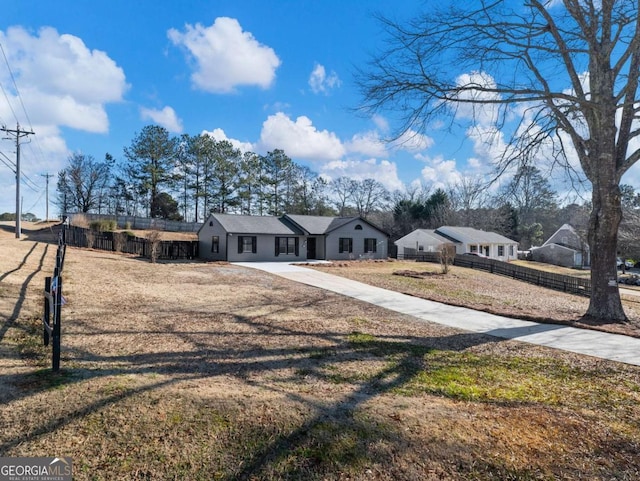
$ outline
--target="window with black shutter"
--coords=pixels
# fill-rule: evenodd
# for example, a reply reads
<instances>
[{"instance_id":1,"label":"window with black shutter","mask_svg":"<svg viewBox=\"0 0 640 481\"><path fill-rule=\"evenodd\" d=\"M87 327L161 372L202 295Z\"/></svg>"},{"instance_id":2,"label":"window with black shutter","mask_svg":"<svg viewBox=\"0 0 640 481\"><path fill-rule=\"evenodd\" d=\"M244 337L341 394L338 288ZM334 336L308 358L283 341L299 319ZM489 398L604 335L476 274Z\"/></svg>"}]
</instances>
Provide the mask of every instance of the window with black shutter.
<instances>
[{"instance_id":1,"label":"window with black shutter","mask_svg":"<svg viewBox=\"0 0 640 481\"><path fill-rule=\"evenodd\" d=\"M367 253L375 253L377 250L377 242L375 238L365 238L364 241L364 252Z\"/></svg>"},{"instance_id":2,"label":"window with black shutter","mask_svg":"<svg viewBox=\"0 0 640 481\"><path fill-rule=\"evenodd\" d=\"M345 252L349 253L353 252L353 247L352 238L339 238L339 253L343 253Z\"/></svg>"},{"instance_id":3,"label":"window with black shutter","mask_svg":"<svg viewBox=\"0 0 640 481\"><path fill-rule=\"evenodd\" d=\"M238 236L238 253L257 253L257 236Z\"/></svg>"},{"instance_id":4,"label":"window with black shutter","mask_svg":"<svg viewBox=\"0 0 640 481\"><path fill-rule=\"evenodd\" d=\"M278 256L282 254L287 255L299 255L299 239L296 237L275 237L275 255Z\"/></svg>"}]
</instances>

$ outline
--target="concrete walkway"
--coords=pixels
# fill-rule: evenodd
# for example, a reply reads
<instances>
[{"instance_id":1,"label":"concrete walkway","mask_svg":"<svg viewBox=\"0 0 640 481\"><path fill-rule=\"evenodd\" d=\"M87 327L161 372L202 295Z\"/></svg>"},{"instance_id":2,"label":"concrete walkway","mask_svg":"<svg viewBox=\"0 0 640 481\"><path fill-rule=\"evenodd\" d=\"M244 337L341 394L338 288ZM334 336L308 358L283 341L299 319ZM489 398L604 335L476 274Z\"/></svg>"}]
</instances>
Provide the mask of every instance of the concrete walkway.
<instances>
[{"instance_id":1,"label":"concrete walkway","mask_svg":"<svg viewBox=\"0 0 640 481\"><path fill-rule=\"evenodd\" d=\"M506 339L511 339L620 362L640 366L640 339L590 330L513 319L460 307L451 306L402 294L311 269L285 263L266 262L262 263L233 263L236 265L261 270L298 282L327 290L379 306L396 312L413 316L420 319L473 332L482 333Z\"/></svg>"}]
</instances>

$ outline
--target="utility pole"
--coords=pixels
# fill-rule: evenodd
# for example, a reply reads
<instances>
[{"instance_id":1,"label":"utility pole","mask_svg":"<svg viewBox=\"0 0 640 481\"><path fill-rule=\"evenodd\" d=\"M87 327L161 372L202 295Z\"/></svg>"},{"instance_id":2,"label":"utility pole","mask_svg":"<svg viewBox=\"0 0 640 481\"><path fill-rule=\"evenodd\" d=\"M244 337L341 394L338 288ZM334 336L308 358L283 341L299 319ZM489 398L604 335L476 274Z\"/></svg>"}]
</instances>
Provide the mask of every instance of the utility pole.
<instances>
[{"instance_id":1,"label":"utility pole","mask_svg":"<svg viewBox=\"0 0 640 481\"><path fill-rule=\"evenodd\" d=\"M55 175L51 174L46 173L48 174L39 174L42 176L46 178L46 214L45 221L49 221L49 178L53 177Z\"/></svg>"},{"instance_id":2,"label":"utility pole","mask_svg":"<svg viewBox=\"0 0 640 481\"><path fill-rule=\"evenodd\" d=\"M4 126L0 129L10 135L15 137L16 145L16 218L15 237L19 240L21 237L21 219L20 196L20 179L21 175L20 166L20 138L29 135L33 135L34 131L29 131L21 130L18 122L16 130L8 129Z\"/></svg>"}]
</instances>

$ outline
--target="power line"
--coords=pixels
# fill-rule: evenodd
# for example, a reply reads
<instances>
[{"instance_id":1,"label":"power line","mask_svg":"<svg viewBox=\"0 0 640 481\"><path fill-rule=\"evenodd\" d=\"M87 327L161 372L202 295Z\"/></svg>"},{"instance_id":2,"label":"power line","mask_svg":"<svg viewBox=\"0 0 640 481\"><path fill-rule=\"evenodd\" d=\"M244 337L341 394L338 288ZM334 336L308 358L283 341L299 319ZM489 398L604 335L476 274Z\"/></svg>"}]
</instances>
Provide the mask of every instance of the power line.
<instances>
[{"instance_id":1,"label":"power line","mask_svg":"<svg viewBox=\"0 0 640 481\"><path fill-rule=\"evenodd\" d=\"M29 124L31 132L33 132L33 126L29 115L26 108L15 78L2 43L0 43L0 50L14 86L16 94L22 107L25 116ZM30 149L35 158L39 156L41 161L45 161L46 158L42 148L37 137L34 137L37 153L32 149ZM19 122L18 118L9 99L8 95L1 83L0 84L0 89L1 89L12 113L18 124ZM30 183L31 181L32 189L37 191L39 187L25 175L25 176ZM4 127L5 123L4 120L0 118L0 121Z\"/></svg>"},{"instance_id":2,"label":"power line","mask_svg":"<svg viewBox=\"0 0 640 481\"><path fill-rule=\"evenodd\" d=\"M1 88L3 94L12 113L16 122L18 122L18 118L15 111L14 110L11 102L7 93L2 84L1 82L0 84L0 90ZM4 49L3 52L4 54Z\"/></svg>"},{"instance_id":3,"label":"power line","mask_svg":"<svg viewBox=\"0 0 640 481\"><path fill-rule=\"evenodd\" d=\"M30 178L26 175L28 174L23 173L22 176L25 181L25 184L30 184L30 188L34 189L32 190L40 191L40 186Z\"/></svg>"},{"instance_id":4,"label":"power line","mask_svg":"<svg viewBox=\"0 0 640 481\"><path fill-rule=\"evenodd\" d=\"M24 173L22 173L22 179L24 184L32 190L36 192L40 192L41 188L40 186ZM0 155L5 159L0 158L0 162L1 161L8 167L9 167L14 174L16 173L16 165L5 153L0 151Z\"/></svg>"},{"instance_id":5,"label":"power line","mask_svg":"<svg viewBox=\"0 0 640 481\"><path fill-rule=\"evenodd\" d=\"M45 192L41 192L40 195L36 201L30 208L26 210L27 213L33 210L34 207L39 203L42 198L42 196L44 193ZM47 207L47 218L48 216L48 205ZM47 220L49 219L44 219Z\"/></svg>"},{"instance_id":6,"label":"power line","mask_svg":"<svg viewBox=\"0 0 640 481\"><path fill-rule=\"evenodd\" d=\"M33 127L31 121L27 112L21 95L19 90L13 73L1 42L0 44L0 51L1 51L12 81L18 98L22 107L24 113L29 124L31 132L33 132ZM15 117L15 111L14 114Z\"/></svg>"},{"instance_id":7,"label":"power line","mask_svg":"<svg viewBox=\"0 0 640 481\"><path fill-rule=\"evenodd\" d=\"M3 161L15 174L15 164L7 155L0 151L0 155L1 155L10 163L8 163L3 160Z\"/></svg>"}]
</instances>

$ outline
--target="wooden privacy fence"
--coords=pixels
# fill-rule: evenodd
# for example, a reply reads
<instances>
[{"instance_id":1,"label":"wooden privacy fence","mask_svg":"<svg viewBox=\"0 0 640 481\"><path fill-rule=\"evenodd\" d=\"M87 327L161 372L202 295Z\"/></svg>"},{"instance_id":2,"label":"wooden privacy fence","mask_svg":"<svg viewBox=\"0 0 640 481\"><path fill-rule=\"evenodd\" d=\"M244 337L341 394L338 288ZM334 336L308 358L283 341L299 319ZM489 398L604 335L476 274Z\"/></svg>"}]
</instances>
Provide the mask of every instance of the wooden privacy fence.
<instances>
[{"instance_id":1,"label":"wooden privacy fence","mask_svg":"<svg viewBox=\"0 0 640 481\"><path fill-rule=\"evenodd\" d=\"M544 287L569 293L590 297L591 291L591 283L590 279L581 278L547 272L527 267L520 266L497 260L468 255L456 255L452 265L456 266L483 270L492 273L509 277L529 283ZM402 259L410 259L422 262L440 262L439 253L426 252L410 256L403 256Z\"/></svg>"},{"instance_id":2,"label":"wooden privacy fence","mask_svg":"<svg viewBox=\"0 0 640 481\"><path fill-rule=\"evenodd\" d=\"M67 244L76 247L81 247L126 253L151 258L154 241L149 239L129 236L125 233L101 232L75 226L70 226L67 233ZM157 244L157 259L173 260L186 259L193 259L198 257L198 241L167 241L159 240Z\"/></svg>"}]
</instances>

